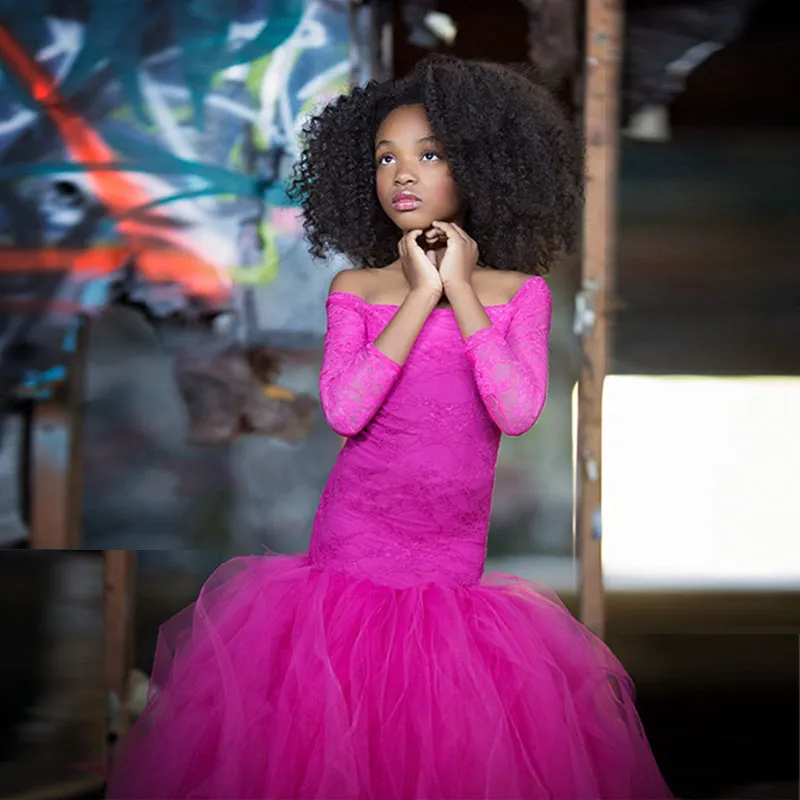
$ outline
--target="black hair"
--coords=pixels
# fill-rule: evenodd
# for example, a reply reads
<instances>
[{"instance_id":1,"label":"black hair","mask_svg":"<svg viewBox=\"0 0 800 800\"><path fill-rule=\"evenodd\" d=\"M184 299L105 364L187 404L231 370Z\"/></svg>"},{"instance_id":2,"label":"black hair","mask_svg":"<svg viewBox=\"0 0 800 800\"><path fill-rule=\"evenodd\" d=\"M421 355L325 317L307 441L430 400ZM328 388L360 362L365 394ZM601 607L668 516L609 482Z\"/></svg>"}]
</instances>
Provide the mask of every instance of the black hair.
<instances>
[{"instance_id":1,"label":"black hair","mask_svg":"<svg viewBox=\"0 0 800 800\"><path fill-rule=\"evenodd\" d=\"M546 274L553 262L574 246L578 234L583 195L583 156L581 139L550 90L519 70L492 63L464 60L436 55L422 59L408 77L398 81L372 82L334 100L306 123L303 133L303 151L294 173L289 194L301 203L305 230L313 257L321 258L334 251L345 255L358 267L383 267L396 260L399 231L379 206L375 188L374 136L385 118L398 106L422 104L437 140L441 143L466 213L464 227L479 245L481 263L492 267L534 274Z\"/></svg>"}]
</instances>

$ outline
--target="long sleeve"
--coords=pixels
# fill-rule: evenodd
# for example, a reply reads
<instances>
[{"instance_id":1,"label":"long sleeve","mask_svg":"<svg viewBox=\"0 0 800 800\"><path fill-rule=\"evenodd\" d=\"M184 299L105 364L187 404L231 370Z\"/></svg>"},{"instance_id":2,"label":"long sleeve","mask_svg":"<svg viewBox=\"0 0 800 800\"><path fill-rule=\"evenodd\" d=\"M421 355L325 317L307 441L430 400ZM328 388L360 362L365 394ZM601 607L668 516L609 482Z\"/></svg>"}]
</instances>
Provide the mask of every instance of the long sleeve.
<instances>
[{"instance_id":1,"label":"long sleeve","mask_svg":"<svg viewBox=\"0 0 800 800\"><path fill-rule=\"evenodd\" d=\"M512 317L505 337L495 325L480 330L465 340L467 356L472 367L478 390L493 421L506 435L517 436L529 431L537 420L545 404L548 384L548 347L552 313L552 297L546 282L540 278L533 278L526 282L512 302Z\"/></svg>"},{"instance_id":2,"label":"long sleeve","mask_svg":"<svg viewBox=\"0 0 800 800\"><path fill-rule=\"evenodd\" d=\"M327 299L327 327L319 385L321 406L328 424L337 434L348 437L355 436L369 423L386 398L403 368L376 348L368 338L363 303L357 298L346 293L332 292Z\"/></svg>"}]
</instances>

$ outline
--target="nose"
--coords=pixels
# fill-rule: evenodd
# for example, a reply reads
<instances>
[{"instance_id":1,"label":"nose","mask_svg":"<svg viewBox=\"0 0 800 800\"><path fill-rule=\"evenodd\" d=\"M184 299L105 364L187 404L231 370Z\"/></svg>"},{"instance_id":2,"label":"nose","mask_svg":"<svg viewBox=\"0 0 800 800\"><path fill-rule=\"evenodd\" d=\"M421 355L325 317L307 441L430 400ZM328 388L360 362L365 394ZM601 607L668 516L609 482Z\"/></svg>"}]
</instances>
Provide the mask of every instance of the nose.
<instances>
[{"instance_id":1,"label":"nose","mask_svg":"<svg viewBox=\"0 0 800 800\"><path fill-rule=\"evenodd\" d=\"M399 187L405 187L416 183L416 177L412 170L411 170L404 164L398 164L394 179L395 185Z\"/></svg>"}]
</instances>

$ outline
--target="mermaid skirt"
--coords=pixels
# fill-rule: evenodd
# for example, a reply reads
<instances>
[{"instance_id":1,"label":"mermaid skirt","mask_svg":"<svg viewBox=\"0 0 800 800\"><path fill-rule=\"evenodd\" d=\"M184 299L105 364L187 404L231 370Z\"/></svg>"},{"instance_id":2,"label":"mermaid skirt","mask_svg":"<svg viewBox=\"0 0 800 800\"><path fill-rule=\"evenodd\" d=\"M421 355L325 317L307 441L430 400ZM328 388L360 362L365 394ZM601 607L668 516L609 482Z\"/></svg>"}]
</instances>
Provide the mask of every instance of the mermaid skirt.
<instances>
[{"instance_id":1,"label":"mermaid skirt","mask_svg":"<svg viewBox=\"0 0 800 800\"><path fill-rule=\"evenodd\" d=\"M109 798L320 798L432 799L437 798L531 798L640 800L670 797L636 714L630 678L609 650L574 619L556 598L532 583L512 576L487 575L479 585L453 588L431 583L399 589L313 565L308 557L264 556L235 559L221 566L204 587L197 601L161 628L147 708L118 750L109 779Z\"/></svg>"}]
</instances>

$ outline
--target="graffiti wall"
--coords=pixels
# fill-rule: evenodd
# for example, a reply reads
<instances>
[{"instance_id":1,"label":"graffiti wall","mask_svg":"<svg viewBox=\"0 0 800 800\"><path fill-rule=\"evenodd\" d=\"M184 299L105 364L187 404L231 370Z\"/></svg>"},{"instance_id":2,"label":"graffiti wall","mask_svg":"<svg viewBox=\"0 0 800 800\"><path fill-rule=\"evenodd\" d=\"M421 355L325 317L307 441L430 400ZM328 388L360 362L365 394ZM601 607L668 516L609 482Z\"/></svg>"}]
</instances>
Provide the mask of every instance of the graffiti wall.
<instances>
[{"instance_id":1,"label":"graffiti wall","mask_svg":"<svg viewBox=\"0 0 800 800\"><path fill-rule=\"evenodd\" d=\"M318 352L325 326L324 298L334 265L312 262L302 239L300 216L285 194L286 182L298 151L298 133L307 112L348 88L352 76L366 77L351 40L347 0L148 0L0 1L0 418L3 396L44 396L64 377L79 318L90 315L84 435L84 545L197 553L202 571L226 554L276 543L264 515L277 514L281 531L307 526L314 503L288 520L280 503L305 484L310 497L322 480L338 444L318 421L303 448L256 435L210 448L190 442L192 422L175 376L176 365L194 359L210 366L197 392L215 399L222 384L229 397L242 394L227 378L240 362L223 357L232 342L266 344L284 359L282 380L314 394ZM0 540L15 540L21 528L16 455L23 427L9 416L0 425Z\"/></svg>"},{"instance_id":2,"label":"graffiti wall","mask_svg":"<svg viewBox=\"0 0 800 800\"><path fill-rule=\"evenodd\" d=\"M242 343L276 352L282 360L281 388L315 399L328 284L340 263L312 262L302 238L299 213L286 198L285 184L299 149L298 132L307 112L369 76L372 26L363 9L351 20L346 0L13 0L0 0L0 415L3 393L43 395L63 376L77 318L90 314L84 425L82 546L89 549L134 549L151 553L144 565L206 574L225 556L263 551L296 552L306 549L319 496L341 444L321 417L282 420L282 431L301 427L305 434L292 440L260 430L194 437L233 415L225 406L246 396L263 402L262 385L242 383L243 362L230 348ZM551 396L561 397L530 437L503 445L491 539L495 555L536 548L562 553L571 551L571 481L569 396L575 375L570 360L572 271L552 285L558 300L553 340L555 358L568 366L552 378ZM24 430L18 418L6 420L0 446L0 542L19 539L21 523L17 453Z\"/></svg>"},{"instance_id":3,"label":"graffiti wall","mask_svg":"<svg viewBox=\"0 0 800 800\"><path fill-rule=\"evenodd\" d=\"M297 214L285 196L284 183L297 151L297 131L306 112L347 87L350 73L347 3L294 0L145 0L66 2L59 0L4 1L0 3L0 293L3 305L0 326L0 371L5 388L22 383L30 392L42 389L62 374L61 349L70 345L69 328L76 315L123 300L144 308L157 319L175 314L196 316L233 307L245 335L267 326L270 306L258 296L296 261L305 260Z\"/></svg>"}]
</instances>

